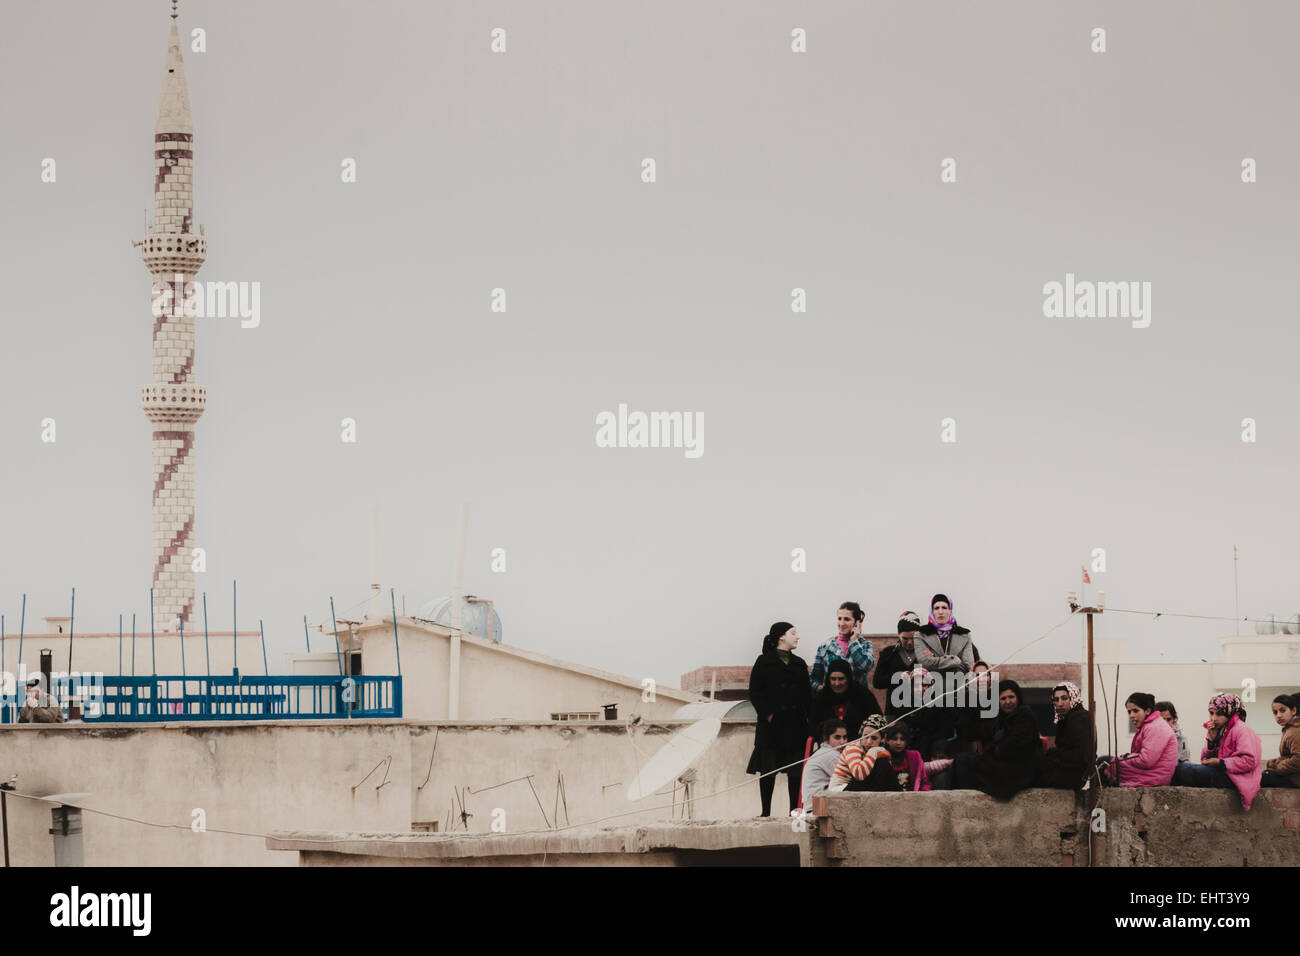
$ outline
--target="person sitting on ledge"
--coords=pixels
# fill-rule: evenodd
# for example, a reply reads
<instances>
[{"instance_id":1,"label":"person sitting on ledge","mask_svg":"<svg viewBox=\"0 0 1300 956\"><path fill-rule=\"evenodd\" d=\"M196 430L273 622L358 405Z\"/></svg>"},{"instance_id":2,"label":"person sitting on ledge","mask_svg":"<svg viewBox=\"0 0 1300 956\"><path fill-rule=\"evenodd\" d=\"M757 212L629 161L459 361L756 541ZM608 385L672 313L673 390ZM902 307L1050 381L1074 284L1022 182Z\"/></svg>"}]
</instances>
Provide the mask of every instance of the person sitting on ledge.
<instances>
[{"instance_id":1,"label":"person sitting on ledge","mask_svg":"<svg viewBox=\"0 0 1300 956\"><path fill-rule=\"evenodd\" d=\"M1096 760L1096 745L1092 717L1083 704L1081 692L1075 683L1067 681L1057 685L1052 692L1056 731L1054 747L1043 754L1041 783L1044 787L1077 790L1083 787L1094 768Z\"/></svg>"},{"instance_id":2,"label":"person sitting on ledge","mask_svg":"<svg viewBox=\"0 0 1300 956\"><path fill-rule=\"evenodd\" d=\"M861 739L845 746L833 771L828 789L833 792L846 790L853 791L883 791L900 789L897 778L890 765L889 753L882 745L882 729L886 726L887 717L877 714L867 718L863 726Z\"/></svg>"},{"instance_id":3,"label":"person sitting on ledge","mask_svg":"<svg viewBox=\"0 0 1300 956\"><path fill-rule=\"evenodd\" d=\"M896 775L901 789L905 791L918 792L932 790L921 754L915 750L908 749L910 731L905 723L895 723L886 728L884 735L885 747L889 751L891 769Z\"/></svg>"},{"instance_id":4,"label":"person sitting on ledge","mask_svg":"<svg viewBox=\"0 0 1300 956\"><path fill-rule=\"evenodd\" d=\"M924 768L931 783L932 789L952 789L950 770L954 762L948 748L948 741L939 741L933 747L932 758L924 763ZM936 781L937 774L947 779L947 783L943 785Z\"/></svg>"},{"instance_id":5,"label":"person sitting on ledge","mask_svg":"<svg viewBox=\"0 0 1300 956\"><path fill-rule=\"evenodd\" d=\"M836 718L845 722L848 729L847 739L857 738L864 718L881 711L874 695L854 682L852 666L849 661L842 659L831 660L826 669L826 681L822 689L814 694L812 705L812 721L814 728L830 718Z\"/></svg>"},{"instance_id":6,"label":"person sitting on ledge","mask_svg":"<svg viewBox=\"0 0 1300 956\"><path fill-rule=\"evenodd\" d=\"M1172 701L1158 701L1156 707L1162 717L1174 730L1178 746L1178 755L1177 759L1179 764L1190 762L1190 749L1185 736L1179 725L1177 711Z\"/></svg>"},{"instance_id":7,"label":"person sitting on ledge","mask_svg":"<svg viewBox=\"0 0 1300 956\"><path fill-rule=\"evenodd\" d=\"M984 728L985 735L981 754L960 753L956 756L953 770L956 789L977 789L998 799L1009 799L1018 792L1031 786L1036 776L1042 747L1036 719L1024 700L1022 691L1017 682L1003 679L999 684L999 715Z\"/></svg>"},{"instance_id":8,"label":"person sitting on ledge","mask_svg":"<svg viewBox=\"0 0 1300 956\"><path fill-rule=\"evenodd\" d=\"M1179 785L1196 787L1237 788L1243 808L1248 811L1260 788L1263 769L1261 761L1261 740L1245 723L1246 713L1238 695L1226 693L1213 697L1208 706L1207 738L1200 764L1187 763L1180 766L1175 780Z\"/></svg>"},{"instance_id":9,"label":"person sitting on ledge","mask_svg":"<svg viewBox=\"0 0 1300 956\"><path fill-rule=\"evenodd\" d=\"M1173 730L1157 710L1154 695L1136 691L1125 702L1131 725L1136 731L1131 743L1130 752L1118 758L1106 756L1097 762L1106 783L1137 787L1170 786L1177 764L1177 741Z\"/></svg>"},{"instance_id":10,"label":"person sitting on ledge","mask_svg":"<svg viewBox=\"0 0 1300 956\"><path fill-rule=\"evenodd\" d=\"M1294 695L1278 695L1271 704L1274 719L1282 730L1279 757L1267 760L1261 783L1265 787L1283 787L1300 788L1300 694Z\"/></svg>"},{"instance_id":11,"label":"person sitting on ledge","mask_svg":"<svg viewBox=\"0 0 1300 956\"><path fill-rule=\"evenodd\" d=\"M830 781L832 772L839 759L841 751L849 739L845 721L833 718L821 723L818 729L819 746L805 762L802 781L802 805L806 808L811 806L812 797L826 789Z\"/></svg>"}]
</instances>

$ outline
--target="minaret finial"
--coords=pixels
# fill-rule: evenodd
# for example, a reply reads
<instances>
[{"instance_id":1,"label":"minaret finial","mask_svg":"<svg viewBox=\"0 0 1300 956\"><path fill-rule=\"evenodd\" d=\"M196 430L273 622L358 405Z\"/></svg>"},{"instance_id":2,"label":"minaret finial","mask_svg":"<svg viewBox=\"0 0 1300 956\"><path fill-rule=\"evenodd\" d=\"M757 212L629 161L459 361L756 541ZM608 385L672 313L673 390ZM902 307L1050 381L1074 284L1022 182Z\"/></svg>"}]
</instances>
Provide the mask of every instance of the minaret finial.
<instances>
[{"instance_id":1,"label":"minaret finial","mask_svg":"<svg viewBox=\"0 0 1300 956\"><path fill-rule=\"evenodd\" d=\"M178 0L171 0L172 11L170 18L174 20L177 19L177 4Z\"/></svg>"}]
</instances>

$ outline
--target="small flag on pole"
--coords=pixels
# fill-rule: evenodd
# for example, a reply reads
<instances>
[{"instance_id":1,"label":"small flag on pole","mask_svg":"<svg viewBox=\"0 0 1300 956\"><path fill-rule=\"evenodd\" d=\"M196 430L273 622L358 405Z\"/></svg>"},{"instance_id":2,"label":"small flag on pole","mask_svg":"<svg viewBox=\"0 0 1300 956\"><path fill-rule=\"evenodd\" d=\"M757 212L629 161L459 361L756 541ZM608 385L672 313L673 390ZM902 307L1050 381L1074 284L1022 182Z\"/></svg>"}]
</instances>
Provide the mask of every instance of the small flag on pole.
<instances>
[{"instance_id":1,"label":"small flag on pole","mask_svg":"<svg viewBox=\"0 0 1300 956\"><path fill-rule=\"evenodd\" d=\"M1081 567L1082 573L1082 582L1086 584L1091 583L1091 580L1086 567Z\"/></svg>"}]
</instances>

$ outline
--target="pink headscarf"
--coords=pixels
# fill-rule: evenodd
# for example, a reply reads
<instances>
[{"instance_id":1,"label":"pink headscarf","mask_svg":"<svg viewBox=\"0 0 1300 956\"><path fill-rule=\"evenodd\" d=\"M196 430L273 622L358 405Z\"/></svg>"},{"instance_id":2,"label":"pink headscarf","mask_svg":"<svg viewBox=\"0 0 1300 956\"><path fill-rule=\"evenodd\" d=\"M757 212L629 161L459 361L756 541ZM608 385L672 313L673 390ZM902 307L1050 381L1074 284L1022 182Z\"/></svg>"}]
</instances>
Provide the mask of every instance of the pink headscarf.
<instances>
[{"instance_id":1,"label":"pink headscarf","mask_svg":"<svg viewBox=\"0 0 1300 956\"><path fill-rule=\"evenodd\" d=\"M955 602L947 601L950 611L950 617L947 623L943 625L939 625L935 620L933 613L933 600L929 617L929 623L935 626L941 637L946 637L950 636L952 628L956 623L955 612Z\"/></svg>"}]
</instances>

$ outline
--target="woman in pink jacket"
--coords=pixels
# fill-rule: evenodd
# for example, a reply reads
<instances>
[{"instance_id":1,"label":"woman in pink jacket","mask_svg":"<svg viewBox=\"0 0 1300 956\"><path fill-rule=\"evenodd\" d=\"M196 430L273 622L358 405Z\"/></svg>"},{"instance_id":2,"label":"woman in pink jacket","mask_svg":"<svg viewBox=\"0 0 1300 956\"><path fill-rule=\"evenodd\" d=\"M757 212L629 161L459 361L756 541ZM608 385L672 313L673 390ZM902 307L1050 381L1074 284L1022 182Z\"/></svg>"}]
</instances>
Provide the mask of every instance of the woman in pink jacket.
<instances>
[{"instance_id":1,"label":"woman in pink jacket","mask_svg":"<svg viewBox=\"0 0 1300 956\"><path fill-rule=\"evenodd\" d=\"M1125 704L1130 720L1136 731L1132 741L1130 752L1113 761L1112 782L1116 779L1120 786L1167 786L1171 784L1177 764L1178 749L1176 735L1157 709L1154 695L1140 692L1130 695Z\"/></svg>"},{"instance_id":2,"label":"woman in pink jacket","mask_svg":"<svg viewBox=\"0 0 1300 956\"><path fill-rule=\"evenodd\" d=\"M1260 739L1245 723L1246 714L1239 696L1225 693L1213 697L1208 708L1210 719L1206 724L1207 740L1202 752L1200 764L1184 764L1179 767L1177 783L1184 786L1230 788L1235 787L1240 794L1243 808L1248 811L1260 788L1263 770Z\"/></svg>"}]
</instances>

